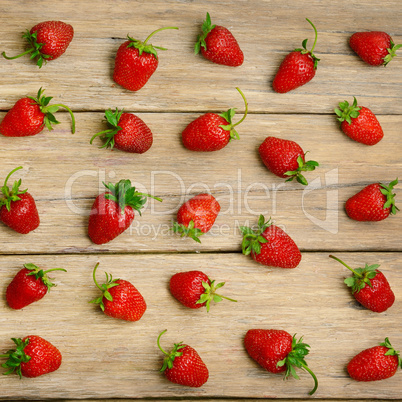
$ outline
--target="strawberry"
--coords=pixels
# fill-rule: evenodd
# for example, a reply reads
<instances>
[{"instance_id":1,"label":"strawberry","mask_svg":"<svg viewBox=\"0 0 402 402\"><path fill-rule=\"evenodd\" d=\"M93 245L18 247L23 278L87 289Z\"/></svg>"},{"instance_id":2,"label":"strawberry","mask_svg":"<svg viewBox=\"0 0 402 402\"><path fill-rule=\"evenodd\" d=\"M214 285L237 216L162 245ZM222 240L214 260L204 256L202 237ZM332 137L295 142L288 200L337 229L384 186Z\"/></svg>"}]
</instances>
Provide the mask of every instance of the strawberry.
<instances>
[{"instance_id":1,"label":"strawberry","mask_svg":"<svg viewBox=\"0 0 402 402\"><path fill-rule=\"evenodd\" d=\"M15 137L32 136L41 132L46 125L49 131L53 130L52 124L59 124L53 113L57 112L60 106L61 107L65 108L70 114L72 121L72 133L75 133L75 119L72 111L66 106L62 104L48 105L52 97L46 97L43 95L44 91L40 88L37 95L37 98L29 97L19 99L7 113L0 124L0 134L10 137Z\"/></svg>"},{"instance_id":2,"label":"strawberry","mask_svg":"<svg viewBox=\"0 0 402 402\"><path fill-rule=\"evenodd\" d=\"M396 52L402 45L395 45L391 37L387 33L379 31L372 31L368 32L357 32L352 35L349 40L349 44L353 51L365 62L373 66L378 66L382 65L385 66L396 56Z\"/></svg>"},{"instance_id":3,"label":"strawberry","mask_svg":"<svg viewBox=\"0 0 402 402\"><path fill-rule=\"evenodd\" d=\"M56 347L46 340L36 335L31 335L22 339L18 338L11 338L16 345L16 349L10 350L4 355L0 355L1 358L7 358L8 360L1 366L9 370L3 374L9 374L16 372L21 378L22 376L32 378L36 377L55 371L60 367L62 360L62 356L60 352Z\"/></svg>"},{"instance_id":4,"label":"strawberry","mask_svg":"<svg viewBox=\"0 0 402 402\"><path fill-rule=\"evenodd\" d=\"M197 309L205 306L209 313L211 301L219 302L225 299L235 302L237 301L215 293L216 290L224 286L224 282L215 285L215 280L211 281L205 273L195 270L191 271L177 273L171 277L169 286L172 294L177 300L185 306L193 309Z\"/></svg>"},{"instance_id":5,"label":"strawberry","mask_svg":"<svg viewBox=\"0 0 402 402\"><path fill-rule=\"evenodd\" d=\"M39 216L34 199L26 190L20 190L21 180L15 181L11 189L7 185L8 180L14 172L22 168L21 166L16 168L9 173L1 190L4 198L0 198L0 219L3 223L19 233L26 234L36 229L39 225L40 221Z\"/></svg>"},{"instance_id":6,"label":"strawberry","mask_svg":"<svg viewBox=\"0 0 402 402\"><path fill-rule=\"evenodd\" d=\"M302 174L301 171L313 171L319 164L315 161L305 161L305 154L300 146L296 142L273 137L267 137L259 148L259 153L264 164L271 172L280 177L288 179L285 181L291 181L295 178L300 183L307 186L308 182Z\"/></svg>"},{"instance_id":7,"label":"strawberry","mask_svg":"<svg viewBox=\"0 0 402 402\"><path fill-rule=\"evenodd\" d=\"M15 59L27 54L30 54L30 59L38 58L36 62L40 69L44 62L58 58L64 53L72 40L74 35L74 31L72 26L61 21L45 21L34 26L30 31L28 29L22 37L29 42L30 48L26 51L16 56L12 57L7 57L4 51L2 54L8 60Z\"/></svg>"},{"instance_id":8,"label":"strawberry","mask_svg":"<svg viewBox=\"0 0 402 402\"><path fill-rule=\"evenodd\" d=\"M357 381L362 381L366 382L371 381L376 381L386 379L392 377L397 371L398 367L402 367L402 361L399 352L394 349L390 343L389 339L385 337L385 341L379 345L362 351L351 359L347 366L347 370L351 378Z\"/></svg>"},{"instance_id":9,"label":"strawberry","mask_svg":"<svg viewBox=\"0 0 402 402\"><path fill-rule=\"evenodd\" d=\"M88 235L95 244L103 244L112 240L125 231L131 224L134 219L134 210L136 210L141 214L140 210L144 205L146 201L146 197L150 197L162 202L160 198L154 197L148 194L141 193L136 191L134 186L131 186L130 180L121 180L116 184L108 183L103 185L109 190L96 198L90 212L88 227Z\"/></svg>"},{"instance_id":10,"label":"strawberry","mask_svg":"<svg viewBox=\"0 0 402 402\"><path fill-rule=\"evenodd\" d=\"M301 260L301 254L295 242L280 228L271 223L269 219L266 223L263 215L260 215L258 222L258 228L255 230L241 225L240 230L243 234L242 249L243 254L247 255L251 255L254 260L264 265L285 268L294 268L298 266Z\"/></svg>"},{"instance_id":11,"label":"strawberry","mask_svg":"<svg viewBox=\"0 0 402 402\"><path fill-rule=\"evenodd\" d=\"M296 340L296 335L292 336L287 332L283 330L268 329L251 329L246 332L244 342L245 348L250 357L266 370L272 373L278 373L285 372L285 380L291 375L295 378L300 379L296 373L295 368L296 367L306 370L313 378L315 384L313 390L309 392L310 395L314 394L318 386L318 381L315 375L308 366L304 358L309 352L310 346L302 342L303 338Z\"/></svg>"},{"instance_id":12,"label":"strawberry","mask_svg":"<svg viewBox=\"0 0 402 402\"><path fill-rule=\"evenodd\" d=\"M245 113L239 122L233 124L232 120L235 114L236 109L232 108L225 112L220 114L212 113L207 113L194 120L186 127L182 133L182 137L183 145L188 149L194 151L208 152L215 151L222 149L233 139L239 139L239 136L234 127L238 125L247 117L248 107L246 98L239 88L236 88L241 95L245 103Z\"/></svg>"},{"instance_id":13,"label":"strawberry","mask_svg":"<svg viewBox=\"0 0 402 402\"><path fill-rule=\"evenodd\" d=\"M144 42L140 41L128 36L128 41L125 41L119 48L116 55L113 79L116 83L131 91L137 91L143 87L158 67L158 57L156 49L163 50L167 49L147 44L148 40L156 33L168 29L179 29L176 27L164 27L166 28L161 28L151 33Z\"/></svg>"},{"instance_id":14,"label":"strawberry","mask_svg":"<svg viewBox=\"0 0 402 402\"><path fill-rule=\"evenodd\" d=\"M338 119L341 123L341 128L344 133L352 139L358 142L368 145L374 145L380 141L383 138L384 134L381 126L375 115L371 111L371 110L365 107L357 106L357 101L355 97L352 106L346 101L339 103L339 108L334 109Z\"/></svg>"},{"instance_id":15,"label":"strawberry","mask_svg":"<svg viewBox=\"0 0 402 402\"><path fill-rule=\"evenodd\" d=\"M97 263L93 271L93 279L95 284L102 293L102 296L91 301L91 303L99 304L101 309L106 315L119 319L130 321L138 321L142 317L146 310L146 303L143 297L137 289L128 281L120 279L113 279L112 275L105 272L106 276L106 283L99 285L96 279L96 271L100 263Z\"/></svg>"},{"instance_id":16,"label":"strawberry","mask_svg":"<svg viewBox=\"0 0 402 402\"><path fill-rule=\"evenodd\" d=\"M306 18L306 19L313 27L315 34L315 39L311 51L308 51L306 47L307 43L307 38L302 43L302 48L297 48L286 56L279 67L272 84L275 92L282 93L286 93L299 87L306 84L314 78L319 60L313 53L317 40L317 30L311 21Z\"/></svg>"},{"instance_id":17,"label":"strawberry","mask_svg":"<svg viewBox=\"0 0 402 402\"><path fill-rule=\"evenodd\" d=\"M57 286L49 280L51 279L46 275L50 272L58 270L66 272L66 270L61 268L55 268L44 271L32 263L24 264L24 268L19 271L8 286L6 292L6 298L9 306L14 309L21 309L34 302L38 301L43 298L48 291L52 288L50 287Z\"/></svg>"},{"instance_id":18,"label":"strawberry","mask_svg":"<svg viewBox=\"0 0 402 402\"><path fill-rule=\"evenodd\" d=\"M98 136L104 135L105 144L100 148L105 148L110 147L111 149L115 148L123 151L142 154L148 150L152 146L153 140L153 136L151 131L147 125L136 115L128 113L124 113L116 108L114 112L110 109L105 111L105 115L106 121L110 124L112 128L98 133L91 138L90 143Z\"/></svg>"},{"instance_id":19,"label":"strawberry","mask_svg":"<svg viewBox=\"0 0 402 402\"><path fill-rule=\"evenodd\" d=\"M195 46L195 54L201 53L206 59L218 64L235 67L242 65L244 60L244 55L232 33L227 28L220 26L212 25L209 13L206 14L206 19L203 23L202 28L202 34L198 36Z\"/></svg>"},{"instance_id":20,"label":"strawberry","mask_svg":"<svg viewBox=\"0 0 402 402\"><path fill-rule=\"evenodd\" d=\"M400 209L396 208L393 190L394 186L398 183L398 179L396 179L387 186L381 183L374 183L367 186L346 201L345 208L347 214L351 219L359 221L380 221L386 219L391 214L395 214Z\"/></svg>"},{"instance_id":21,"label":"strawberry","mask_svg":"<svg viewBox=\"0 0 402 402\"><path fill-rule=\"evenodd\" d=\"M353 273L353 275L345 279L344 283L352 289L352 292L356 300L365 307L371 311L380 313L385 311L392 306L395 300L395 296L386 278L382 272L377 269L380 265L374 264L369 266L366 262L365 268L357 268L353 269L346 264L341 260L331 254L330 257L341 263Z\"/></svg>"},{"instance_id":22,"label":"strawberry","mask_svg":"<svg viewBox=\"0 0 402 402\"><path fill-rule=\"evenodd\" d=\"M210 194L202 193L204 194L199 194L186 202L179 208L177 215L177 222L174 223L173 230L176 233L180 233L182 237L187 236L200 243L201 243L199 236L209 231L213 225L221 208L217 200Z\"/></svg>"},{"instance_id":23,"label":"strawberry","mask_svg":"<svg viewBox=\"0 0 402 402\"><path fill-rule=\"evenodd\" d=\"M200 387L207 382L209 375L208 369L195 349L181 342L177 344L174 344L174 347L170 353L165 352L160 345L160 337L167 331L165 330L158 335L157 344L159 348L166 356L164 359L162 367L160 371L165 373L166 378L171 382L191 387Z\"/></svg>"}]
</instances>

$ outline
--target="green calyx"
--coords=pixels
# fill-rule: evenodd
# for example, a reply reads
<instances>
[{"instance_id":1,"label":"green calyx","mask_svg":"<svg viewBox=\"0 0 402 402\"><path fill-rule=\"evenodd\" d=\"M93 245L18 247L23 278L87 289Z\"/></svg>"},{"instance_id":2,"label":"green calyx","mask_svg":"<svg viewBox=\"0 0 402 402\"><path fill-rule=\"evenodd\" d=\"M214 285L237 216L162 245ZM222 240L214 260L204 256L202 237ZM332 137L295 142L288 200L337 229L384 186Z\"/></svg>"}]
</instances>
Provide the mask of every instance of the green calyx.
<instances>
[{"instance_id":1,"label":"green calyx","mask_svg":"<svg viewBox=\"0 0 402 402\"><path fill-rule=\"evenodd\" d=\"M20 199L21 198L17 196L27 192L27 189L23 190L19 190L19 188L22 182L20 178L18 181L15 181L11 189L9 188L7 184L8 180L12 174L18 170L22 169L22 166L19 166L11 171L7 176L3 186L1 187L1 191L4 197L0 199L0 206L1 208L4 204L9 212L10 211L11 205L11 203L15 201L19 201Z\"/></svg>"},{"instance_id":2,"label":"green calyx","mask_svg":"<svg viewBox=\"0 0 402 402\"><path fill-rule=\"evenodd\" d=\"M36 64L41 68L44 62L46 65L46 59L51 57L50 55L44 54L40 51L44 44L37 42L37 31L31 34L29 30L21 36L28 41L30 45L30 48L24 52L18 55L10 57L5 54L5 52L2 53L2 56L8 60L16 59L30 53L30 60L37 58Z\"/></svg>"},{"instance_id":3,"label":"green calyx","mask_svg":"<svg viewBox=\"0 0 402 402\"><path fill-rule=\"evenodd\" d=\"M221 128L230 132L230 137L229 141L234 140L232 139L239 140L239 135L237 131L233 128L243 122L247 115L248 111L248 104L246 99L242 91L237 87L236 88L238 92L239 92L243 99L245 106L245 112L243 116L238 122L233 124L232 120L236 112L236 108L232 108L227 111L223 113L222 113L218 115L222 117L230 124L226 125L220 125Z\"/></svg>"},{"instance_id":4,"label":"green calyx","mask_svg":"<svg viewBox=\"0 0 402 402\"><path fill-rule=\"evenodd\" d=\"M393 180L388 186L381 183L380 184L380 190L382 194L386 196L387 200L384 204L384 209L390 208L390 213L392 214L396 214L396 212L400 210L399 209L395 204L395 193L393 193L394 185L395 187L398 183L398 179Z\"/></svg>"},{"instance_id":5,"label":"green calyx","mask_svg":"<svg viewBox=\"0 0 402 402\"><path fill-rule=\"evenodd\" d=\"M24 342L19 338L11 338L15 344L17 348L9 350L6 354L0 356L0 358L7 358L7 361L1 366L9 370L2 374L7 375L15 372L19 375L20 379L22 377L21 370L21 363L26 363L32 358L24 353L24 348L28 345L29 341L28 337Z\"/></svg>"},{"instance_id":6,"label":"green calyx","mask_svg":"<svg viewBox=\"0 0 402 402\"><path fill-rule=\"evenodd\" d=\"M258 221L258 225L257 229L253 230L253 229L245 226L241 226L240 230L243 235L242 248L242 252L244 255L248 255L252 253L255 254L261 254L261 245L268 242L266 238L262 236L262 233L272 224L269 219L265 223L265 219L263 215L260 215Z\"/></svg>"},{"instance_id":7,"label":"green calyx","mask_svg":"<svg viewBox=\"0 0 402 402\"><path fill-rule=\"evenodd\" d=\"M402 360L400 354L400 352L394 349L391 344L388 338L388 336L383 343L380 343L380 346L384 346L388 348L389 349L385 354L385 356L397 356L398 358L398 365L401 369L402 367Z\"/></svg>"},{"instance_id":8,"label":"green calyx","mask_svg":"<svg viewBox=\"0 0 402 402\"><path fill-rule=\"evenodd\" d=\"M153 196L148 194L137 192L134 186L131 186L131 180L121 180L116 184L109 183L107 184L103 182L104 185L109 192L105 194L105 198L112 201L116 202L119 206L122 214L124 214L124 210L127 205L138 211L141 216L141 209L145 204L148 197L152 198L162 203L162 199Z\"/></svg>"},{"instance_id":9,"label":"green calyx","mask_svg":"<svg viewBox=\"0 0 402 402\"><path fill-rule=\"evenodd\" d=\"M309 51L306 46L307 46L308 39L305 39L302 43L302 48L298 48L294 50L299 52L302 54L309 54L312 58L314 62L314 69L317 69L317 65L320 60L320 59L315 56L313 52L317 42L317 36L318 36L316 27L314 25L307 17L306 19L310 24L313 28L315 33L315 39L311 50Z\"/></svg>"},{"instance_id":10,"label":"green calyx","mask_svg":"<svg viewBox=\"0 0 402 402\"><path fill-rule=\"evenodd\" d=\"M129 36L129 34L127 37L130 42L127 46L128 47L132 47L138 49L139 55L140 56L141 56L143 52L152 54L155 58L159 57L157 55L157 50L155 49L162 50L167 50L166 48L150 45L147 44L148 41L154 34L164 30L171 29L178 29L178 27L165 27L154 31L146 38L144 42L142 42Z\"/></svg>"},{"instance_id":11,"label":"green calyx","mask_svg":"<svg viewBox=\"0 0 402 402\"><path fill-rule=\"evenodd\" d=\"M115 282L120 279L119 278L115 279L113 279L112 275L105 272L106 278L106 283L99 285L97 281L96 280L96 271L99 265L99 263L97 263L94 268L93 273L93 279L95 284L102 293L103 294L99 297L89 302L92 303L99 304L102 311L104 311L105 307L103 302L103 298L105 298L109 301L113 301L113 299L109 291L110 288L120 285L119 284Z\"/></svg>"},{"instance_id":12,"label":"green calyx","mask_svg":"<svg viewBox=\"0 0 402 402\"><path fill-rule=\"evenodd\" d=\"M315 168L319 166L319 163L315 161L309 161L305 162L301 156L299 155L297 159L298 167L296 170L292 171L288 171L283 175L290 176L286 181L291 181L295 178L299 183L303 185L307 185L308 183L306 179L302 174L301 172L306 171L311 171L315 170ZM305 155L307 154L306 152Z\"/></svg>"},{"instance_id":13,"label":"green calyx","mask_svg":"<svg viewBox=\"0 0 402 402\"><path fill-rule=\"evenodd\" d=\"M378 264L369 265L366 263L364 268L357 268L353 269L337 257L330 255L329 257L337 261L343 265L354 274L350 277L346 278L344 281L345 284L352 289L352 293L357 293L361 290L367 285L373 287L370 280L374 278L377 274L376 270L381 266Z\"/></svg>"},{"instance_id":14,"label":"green calyx","mask_svg":"<svg viewBox=\"0 0 402 402\"><path fill-rule=\"evenodd\" d=\"M31 263L27 263L29 264L24 264L24 267L30 271L31 271L27 276L34 275L36 280L41 279L44 285L47 286L47 290L50 291L50 288L56 286L55 284L51 282L50 278L46 274L53 271L62 271L67 272L65 269L61 268L55 268L44 271L35 265Z\"/></svg>"},{"instance_id":15,"label":"green calyx","mask_svg":"<svg viewBox=\"0 0 402 402\"><path fill-rule=\"evenodd\" d=\"M356 118L359 116L361 108L357 106L357 101L355 97L354 96L354 100L352 105L351 105L346 101L339 103L339 108L335 108L334 111L336 113L338 121L342 122L345 121L350 124L352 123L351 117L352 118Z\"/></svg>"},{"instance_id":16,"label":"green calyx","mask_svg":"<svg viewBox=\"0 0 402 402\"><path fill-rule=\"evenodd\" d=\"M183 225L185 224L180 224L177 222L174 223L172 229L174 233L180 233L182 238L186 236L191 238L195 241L199 243L201 243L199 236L203 235L204 233L198 228L196 228L193 220L191 220L188 225L188 226Z\"/></svg>"},{"instance_id":17,"label":"green calyx","mask_svg":"<svg viewBox=\"0 0 402 402\"><path fill-rule=\"evenodd\" d=\"M167 369L172 369L173 367L173 363L176 357L178 357L182 355L182 354L183 353L178 351L186 346L181 342L177 344L174 344L174 347L170 353L166 352L160 345L160 340L161 336L168 330L163 330L159 335L157 339L157 343L158 347L166 356L164 359L163 364L160 370L162 372L166 370Z\"/></svg>"},{"instance_id":18,"label":"green calyx","mask_svg":"<svg viewBox=\"0 0 402 402\"><path fill-rule=\"evenodd\" d=\"M389 48L387 48L388 54L383 58L384 62L383 65L386 66L396 55L396 51L402 47L402 44L395 45L392 41L390 43L391 47Z\"/></svg>"},{"instance_id":19,"label":"green calyx","mask_svg":"<svg viewBox=\"0 0 402 402\"><path fill-rule=\"evenodd\" d=\"M206 50L207 50L207 46L205 40L210 31L215 28L216 25L212 25L211 23L211 19L209 13L207 12L205 21L203 21L202 28L202 34L198 35L196 45L195 43L194 50L195 54L201 53L200 52L202 47Z\"/></svg>"},{"instance_id":20,"label":"green calyx","mask_svg":"<svg viewBox=\"0 0 402 402\"><path fill-rule=\"evenodd\" d=\"M45 115L44 119L44 123L46 127L47 127L49 131L53 130L52 124L60 124L60 122L55 118L54 114L58 111L60 107L65 108L69 113L71 117L72 121L72 133L75 134L75 118L73 113L70 108L62 104L49 105L50 100L54 98L50 97L43 95L44 91L41 87L37 94L37 98L28 96L28 98L32 100L39 105L41 112Z\"/></svg>"},{"instance_id":21,"label":"green calyx","mask_svg":"<svg viewBox=\"0 0 402 402\"><path fill-rule=\"evenodd\" d=\"M221 288L226 283L222 282L215 285L215 280L211 281L209 285L207 282L202 281L202 286L204 287L205 291L202 295L201 293L200 299L195 303L200 304L206 303L205 304L206 308L208 313L210 309L210 305L212 301L216 302L220 302L224 299L234 302L238 301L215 293L217 289Z\"/></svg>"},{"instance_id":22,"label":"green calyx","mask_svg":"<svg viewBox=\"0 0 402 402\"><path fill-rule=\"evenodd\" d=\"M96 134L90 139L90 145L96 137L103 135L105 141L104 145L103 145L98 148L105 148L109 147L113 149L115 142L114 137L122 128L118 124L122 114L123 114L123 110L119 111L117 107L114 113L111 109L105 110L105 116L106 122L113 128L106 130L102 131Z\"/></svg>"},{"instance_id":23,"label":"green calyx","mask_svg":"<svg viewBox=\"0 0 402 402\"><path fill-rule=\"evenodd\" d=\"M314 387L309 393L309 395L313 395L318 387L318 381L316 376L308 366L304 358L308 355L310 346L307 344L302 342L303 338L302 336L299 340L296 340L296 333L292 340L292 349L290 353L286 357L286 358L278 362L277 366L280 367L286 366L286 370L284 379L287 379L291 374L294 378L299 379L299 377L296 372L295 367L303 369L309 373L313 377L314 381Z\"/></svg>"}]
</instances>

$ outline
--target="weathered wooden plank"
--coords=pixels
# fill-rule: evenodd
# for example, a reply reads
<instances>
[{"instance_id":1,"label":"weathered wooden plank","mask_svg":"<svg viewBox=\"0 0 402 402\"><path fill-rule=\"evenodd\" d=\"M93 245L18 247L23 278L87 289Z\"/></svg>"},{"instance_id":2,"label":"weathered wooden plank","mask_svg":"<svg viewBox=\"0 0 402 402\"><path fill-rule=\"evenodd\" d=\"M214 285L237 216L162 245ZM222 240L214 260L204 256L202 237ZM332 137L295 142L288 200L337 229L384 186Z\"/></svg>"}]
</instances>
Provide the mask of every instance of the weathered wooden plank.
<instances>
[{"instance_id":1,"label":"weathered wooden plank","mask_svg":"<svg viewBox=\"0 0 402 402\"><path fill-rule=\"evenodd\" d=\"M77 133L73 136L69 131L68 115L61 113L61 124L51 133L45 132L30 138L0 138L2 166L0 175L3 179L10 170L19 165L25 166L20 176L37 201L42 223L36 231L26 236L18 235L2 225L0 232L1 253L119 252L239 250L241 239L237 227L247 222L253 224L260 213L272 218L285 228L303 250L335 249L340 250L401 250L400 215L393 216L381 223L358 223L349 219L343 210L345 201L367 184L375 181L388 182L401 174L402 144L399 137L401 116L379 116L385 132L385 138L372 148L354 142L341 133L334 116L294 115L250 115L239 129L241 140L232 142L223 150L213 153L197 153L186 150L181 144L180 133L197 114L144 113L138 114L154 132L155 140L151 150L140 156L117 151L98 150L99 141L92 145L88 144L91 136L104 128L101 113L77 113ZM137 184L139 190L162 197L163 203L152 201L141 216L136 218L131 229L112 242L103 246L93 246L86 234L87 216L94 199L103 186L102 181L116 182L121 179L130 179ZM312 188L303 188L297 183L288 183L268 172L258 156L258 146L268 134L297 141L305 151L310 150L309 157L320 162L322 166L314 172L306 173ZM206 191L213 192L223 207L213 230L203 237L203 242L200 246L188 239L181 239L169 231L181 203L192 195ZM401 191L397 188L397 200Z\"/></svg>"},{"instance_id":2,"label":"weathered wooden plank","mask_svg":"<svg viewBox=\"0 0 402 402\"><path fill-rule=\"evenodd\" d=\"M238 254L185 255L113 256L0 256L0 282L3 296L9 282L24 263L33 262L44 268L65 267L69 272L53 274L57 286L42 300L19 311L9 309L4 299L0 306L0 350L5 351L12 346L9 338L38 333L59 347L63 355L63 362L59 371L43 377L19 380L17 376L0 376L0 399L13 398L43 399L50 398L97 398L192 397L305 398L313 383L307 373L301 373L301 380L282 381L282 377L265 372L247 356L243 346L243 337L249 328L280 328L302 336L311 347L308 363L320 380L316 398L370 398L389 399L401 397L399 373L389 380L372 383L358 383L348 377L345 367L349 359L364 348L374 346L388 336L395 347L400 348L402 338L400 329L402 282L400 267L402 260L401 253L340 253L336 255L355 266L378 262L396 294L396 303L385 313L379 314L360 308L342 281L349 273L341 265L328 258L328 253L306 253L299 268L292 270L266 268ZM98 292L92 281L92 268L100 260L99 279L104 270L132 282L144 296L148 307L142 319L135 323L122 322L105 316L87 301L96 297ZM210 380L201 389L191 389L169 383L158 371L162 357L156 346L156 337L164 328L168 330L161 342L166 349L174 342L183 341L192 345L202 357L210 371ZM174 273L191 269L201 269L213 278L227 283L220 293L238 299L237 304L224 301L213 306L208 314L203 310L189 310L182 306L169 294L168 281Z\"/></svg>"},{"instance_id":3,"label":"weathered wooden plank","mask_svg":"<svg viewBox=\"0 0 402 402\"><path fill-rule=\"evenodd\" d=\"M364 64L348 47L348 39L353 32L364 30L384 30L390 33L397 44L402 42L400 22L402 16L398 0L389 0L378 5L377 0L350 3L346 0L327 2L316 1L287 4L278 0L245 2L218 1L214 2L164 1L147 2L118 0L111 6L106 2L98 2L95 9L91 3L74 0L64 1L56 6L49 0L19 3L11 0L4 0L1 5L0 24L1 48L9 54L17 54L25 49L20 33L45 19L62 19L75 27L75 37L64 57L50 63L40 70L25 58L12 61L0 60L1 71L0 84L1 91L0 110L7 110L21 95L35 93L41 85L51 94L76 110L102 110L112 104L139 111L193 111L220 110L240 103L234 88L240 86L248 98L251 110L257 112L296 113L328 113L341 101L354 95L363 103L380 113L402 113L402 106L399 100L402 87L401 57L397 57L387 68L374 68ZM163 31L151 41L170 50L161 53L158 70L143 89L136 93L124 90L112 81L115 52L128 33L142 40L152 31L163 26L178 26L180 31ZM311 46L315 35L304 17L310 18L316 25L319 32L316 54L321 59L316 76L309 84L288 94L275 94L271 87L271 82L281 61L288 52L300 46L303 39L308 38ZM237 68L216 65L193 54L193 46L207 10L215 22L231 29L245 53L245 64Z\"/></svg>"}]
</instances>

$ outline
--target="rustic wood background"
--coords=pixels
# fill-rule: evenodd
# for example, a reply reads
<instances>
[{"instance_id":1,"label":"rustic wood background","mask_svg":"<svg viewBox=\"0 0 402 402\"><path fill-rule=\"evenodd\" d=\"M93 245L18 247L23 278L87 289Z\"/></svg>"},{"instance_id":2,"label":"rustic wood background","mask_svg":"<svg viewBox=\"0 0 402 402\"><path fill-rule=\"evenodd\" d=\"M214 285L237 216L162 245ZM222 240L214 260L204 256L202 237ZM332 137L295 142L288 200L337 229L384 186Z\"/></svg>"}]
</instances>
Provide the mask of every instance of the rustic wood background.
<instances>
[{"instance_id":1,"label":"rustic wood background","mask_svg":"<svg viewBox=\"0 0 402 402\"><path fill-rule=\"evenodd\" d=\"M278 328L302 335L312 348L307 360L320 381L316 399L401 399L401 373L388 380L365 384L350 380L345 369L348 360L362 349L376 345L388 336L395 347L402 349L402 256L401 213L380 223L358 223L348 219L343 210L346 199L373 181L388 182L401 175L402 77L402 52L385 68L373 68L363 63L348 47L347 40L355 31L384 30L402 44L400 1L330 1L188 1L184 0L95 2L72 0L0 1L0 50L12 56L26 49L20 34L42 20L62 20L74 26L75 36L65 55L39 69L27 57L12 61L0 58L0 120L21 96L35 95L40 86L58 103L69 105L75 113L78 131L72 136L68 113L58 113L61 124L52 131L26 138L0 138L0 182L16 165L25 167L20 176L37 202L42 225L25 237L0 227L0 352L13 346L9 338L37 334L59 346L64 358L60 370L41 378L19 380L17 376L0 376L0 399L206 398L306 398L313 381L307 373L300 372L301 380L282 381L282 377L265 372L247 356L243 346L243 337L249 328ZM141 218L137 216L131 228L108 245L92 245L86 233L88 212L104 181L131 179L141 189L163 198L163 203L149 202ZM255 223L260 213L270 216L292 236L304 254L300 266L291 271L260 266L241 254L238 225ZM241 139L212 154L192 153L181 146L180 133L192 119L207 111L220 112L236 106L241 117L245 107L235 87L240 87L249 101L249 115L238 129ZM159 67L145 87L135 93L123 89L111 81L115 52L128 33L141 40L162 26L178 26L178 31L164 31L154 36L151 43L169 48L160 54ZM140 322L128 323L106 317L89 301L98 294L90 273L98 260L101 264L99 269L130 281L141 291L149 306ZM93 134L104 129L103 111L116 106L139 115L154 132L154 146L142 156L96 148L100 141L88 144ZM343 283L348 270L327 257L331 252L354 266L379 262L396 294L396 304L385 313L376 314L359 307ZM269 135L296 140L321 167L307 175L310 187L284 182L267 171L258 157L258 145ZM169 329L161 341L165 347L181 340L195 347L209 368L211 378L201 389L192 389L169 383L158 371L162 358L155 341L162 329ZM199 268L218 281L226 281L222 293L239 300L214 305L209 313L185 309L168 293L168 280L175 272ZM315 52L320 60L316 77L308 84L288 94L274 94L270 84L283 57L308 37L310 47L315 36L305 17L315 22L319 35ZM212 231L203 237L201 246L169 232L180 203L201 191L211 191L223 206ZM6 306L5 289L17 271L28 261L45 268L64 267L68 272L53 273L57 286L42 301L16 312ZM214 23L230 28L245 53L245 63L239 68L222 67L193 54L193 45L208 10ZM355 97L377 115L386 135L380 143L370 148L354 142L342 134L332 110L341 101Z\"/></svg>"}]
</instances>

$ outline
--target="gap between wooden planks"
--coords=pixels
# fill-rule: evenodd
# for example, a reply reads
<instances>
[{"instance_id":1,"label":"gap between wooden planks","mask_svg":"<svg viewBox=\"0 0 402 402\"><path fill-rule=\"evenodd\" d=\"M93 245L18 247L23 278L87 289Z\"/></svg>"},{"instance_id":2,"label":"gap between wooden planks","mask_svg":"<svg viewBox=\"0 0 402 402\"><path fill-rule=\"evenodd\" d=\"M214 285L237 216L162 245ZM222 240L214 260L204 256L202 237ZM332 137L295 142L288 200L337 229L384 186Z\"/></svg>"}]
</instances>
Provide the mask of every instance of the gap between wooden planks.
<instances>
[{"instance_id":1,"label":"gap between wooden planks","mask_svg":"<svg viewBox=\"0 0 402 402\"><path fill-rule=\"evenodd\" d=\"M300 372L301 380L283 381L281 376L267 373L247 356L243 344L244 333L251 328L279 328L302 337L312 348L306 359L320 381L316 398L398 398L401 392L399 374L388 380L363 384L350 379L345 370L346 363L362 349L376 345L388 336L395 348L400 349L402 338L400 329L402 282L400 267L402 260L402 253L352 253L338 252L337 256L355 267L367 263L379 263L396 295L396 302L386 313L378 314L362 308L354 299L342 280L350 274L343 266L328 258L328 253L304 253L302 263L293 270L265 267L240 254L180 255L69 255L0 256L0 282L3 301L0 305L0 350L8 350L12 345L8 338L36 334L44 337L59 347L63 355L63 363L58 371L34 380L12 376L1 376L0 398L58 399L91 398L247 397L305 398L313 383L308 373ZM101 280L103 270L132 282L144 296L148 307L141 321L131 323L106 317L95 305L87 303L100 293L92 281L92 269L99 260L98 279ZM210 378L201 389L192 389L169 383L159 371L163 356L156 346L157 335L164 329L169 329L162 339L162 346L167 348L175 342L184 341L197 350L209 368ZM227 282L220 292L239 301L235 303L226 301L213 305L209 314L204 310L189 310L177 302L168 291L169 279L173 273L191 269L201 269L213 279ZM19 311L9 309L4 299L5 290L15 273L28 261L45 268L64 267L68 272L54 272L52 276L57 286L40 301Z\"/></svg>"}]
</instances>

